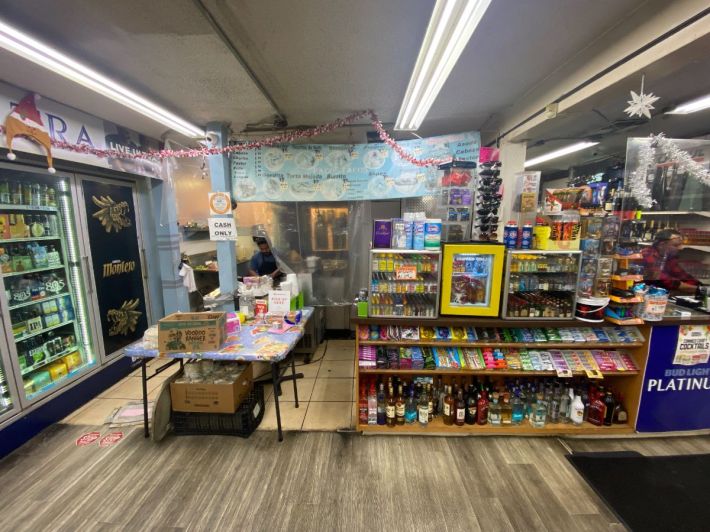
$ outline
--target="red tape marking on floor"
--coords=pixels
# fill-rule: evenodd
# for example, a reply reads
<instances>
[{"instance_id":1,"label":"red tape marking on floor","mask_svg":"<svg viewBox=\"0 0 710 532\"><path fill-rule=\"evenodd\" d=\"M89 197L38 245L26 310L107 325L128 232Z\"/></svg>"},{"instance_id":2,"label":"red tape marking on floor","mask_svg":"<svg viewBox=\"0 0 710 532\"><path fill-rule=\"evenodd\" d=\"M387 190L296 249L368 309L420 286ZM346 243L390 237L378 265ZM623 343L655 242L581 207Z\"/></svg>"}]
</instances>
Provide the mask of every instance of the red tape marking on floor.
<instances>
[{"instance_id":1,"label":"red tape marking on floor","mask_svg":"<svg viewBox=\"0 0 710 532\"><path fill-rule=\"evenodd\" d=\"M90 432L84 434L76 440L76 446L85 446L89 445L93 443L100 438L100 432Z\"/></svg>"},{"instance_id":2,"label":"red tape marking on floor","mask_svg":"<svg viewBox=\"0 0 710 532\"><path fill-rule=\"evenodd\" d=\"M123 432L114 432L108 434L101 439L98 445L103 448L108 447L117 443L123 438L124 434Z\"/></svg>"}]
</instances>

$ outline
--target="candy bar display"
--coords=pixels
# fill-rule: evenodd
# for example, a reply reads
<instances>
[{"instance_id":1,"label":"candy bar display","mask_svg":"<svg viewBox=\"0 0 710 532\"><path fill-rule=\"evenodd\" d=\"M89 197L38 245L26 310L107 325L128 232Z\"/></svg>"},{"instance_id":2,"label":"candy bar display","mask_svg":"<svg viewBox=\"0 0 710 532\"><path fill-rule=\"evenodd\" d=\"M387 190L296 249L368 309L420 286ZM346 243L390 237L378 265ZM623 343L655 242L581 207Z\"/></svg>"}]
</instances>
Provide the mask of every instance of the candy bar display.
<instances>
[{"instance_id":1,"label":"candy bar display","mask_svg":"<svg viewBox=\"0 0 710 532\"><path fill-rule=\"evenodd\" d=\"M509 250L507 252L507 264L504 291L503 316L510 319L534 318L555 319L571 319L574 315L581 253L577 251L563 252L557 251Z\"/></svg>"}]
</instances>

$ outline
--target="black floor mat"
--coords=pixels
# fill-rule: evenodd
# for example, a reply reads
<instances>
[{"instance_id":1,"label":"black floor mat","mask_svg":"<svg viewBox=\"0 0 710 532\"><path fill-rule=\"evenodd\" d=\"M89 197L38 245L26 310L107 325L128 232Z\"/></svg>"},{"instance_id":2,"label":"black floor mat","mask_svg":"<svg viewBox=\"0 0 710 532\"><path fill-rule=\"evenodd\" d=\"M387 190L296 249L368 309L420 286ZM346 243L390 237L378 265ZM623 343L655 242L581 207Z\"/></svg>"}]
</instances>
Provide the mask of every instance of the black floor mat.
<instances>
[{"instance_id":1,"label":"black floor mat","mask_svg":"<svg viewBox=\"0 0 710 532\"><path fill-rule=\"evenodd\" d=\"M577 453L567 456L569 460L597 493L611 508L627 527L634 531L710 531L710 454L657 457L646 457L634 452L612 452L608 453Z\"/></svg>"}]
</instances>

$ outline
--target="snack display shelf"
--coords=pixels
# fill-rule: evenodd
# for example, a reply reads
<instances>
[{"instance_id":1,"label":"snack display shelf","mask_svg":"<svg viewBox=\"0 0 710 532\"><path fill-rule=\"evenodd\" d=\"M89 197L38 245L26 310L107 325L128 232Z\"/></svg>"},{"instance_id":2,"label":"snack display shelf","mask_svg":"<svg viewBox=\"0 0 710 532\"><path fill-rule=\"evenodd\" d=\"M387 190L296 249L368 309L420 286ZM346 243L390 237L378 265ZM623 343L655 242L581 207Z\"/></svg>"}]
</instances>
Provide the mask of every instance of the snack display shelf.
<instances>
[{"instance_id":1,"label":"snack display shelf","mask_svg":"<svg viewBox=\"0 0 710 532\"><path fill-rule=\"evenodd\" d=\"M63 264L51 266L15 272L8 272L3 274L3 277L6 278L15 276L20 275L24 275L43 272L56 270L65 268Z\"/></svg>"},{"instance_id":2,"label":"snack display shelf","mask_svg":"<svg viewBox=\"0 0 710 532\"><path fill-rule=\"evenodd\" d=\"M519 377L536 377L540 376L549 377L557 377L556 371L535 371L500 369L408 369L389 369L367 368L360 367L359 372L364 375L375 375L379 374L388 375L448 375L455 376L460 375L473 376L477 375L486 376ZM640 373L637 371L602 371L602 375L606 377L620 377L635 376ZM586 373L582 371L572 371L573 376L586 376Z\"/></svg>"},{"instance_id":3,"label":"snack display shelf","mask_svg":"<svg viewBox=\"0 0 710 532\"><path fill-rule=\"evenodd\" d=\"M85 372L89 366L93 366L97 363L93 361L76 368L71 371L60 380L51 382L39 389L27 394L27 399L31 400L44 394L55 388L61 387L69 380Z\"/></svg>"},{"instance_id":4,"label":"snack display shelf","mask_svg":"<svg viewBox=\"0 0 710 532\"><path fill-rule=\"evenodd\" d=\"M549 342L543 343L539 342L535 343L511 342L485 342L481 341L463 342L452 342L432 340L431 341L421 340L414 341L396 340L360 340L358 345L395 346L425 346L448 347L466 347L470 348L483 347L495 347L535 349L578 349L591 350L611 348L630 348L643 346L644 344L640 342Z\"/></svg>"},{"instance_id":5,"label":"snack display shelf","mask_svg":"<svg viewBox=\"0 0 710 532\"><path fill-rule=\"evenodd\" d=\"M47 302L64 297L70 294L66 293L68 292L63 292L63 293L56 295L40 299L34 300L29 301L8 307L10 311L14 310L45 302Z\"/></svg>"}]
</instances>

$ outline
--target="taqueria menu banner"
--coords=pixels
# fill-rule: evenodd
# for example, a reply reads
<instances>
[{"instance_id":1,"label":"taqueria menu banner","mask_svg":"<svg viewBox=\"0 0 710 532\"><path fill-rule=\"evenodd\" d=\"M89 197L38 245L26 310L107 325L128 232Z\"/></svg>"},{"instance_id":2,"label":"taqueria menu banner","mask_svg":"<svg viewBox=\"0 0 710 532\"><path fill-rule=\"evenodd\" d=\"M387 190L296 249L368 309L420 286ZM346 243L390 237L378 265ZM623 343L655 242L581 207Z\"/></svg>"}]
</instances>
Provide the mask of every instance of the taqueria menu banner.
<instances>
[{"instance_id":1,"label":"taqueria menu banner","mask_svg":"<svg viewBox=\"0 0 710 532\"><path fill-rule=\"evenodd\" d=\"M232 170L233 190L237 200L242 202L272 201L348 201L418 197L432 194L438 188L438 170L434 168L420 168L402 159L384 143L338 145L329 144L284 145L233 153L232 158ZM452 157L458 160L477 161L480 147L480 135L477 131L450 135L401 141L402 147L420 159L429 158L442 159Z\"/></svg>"}]
</instances>

